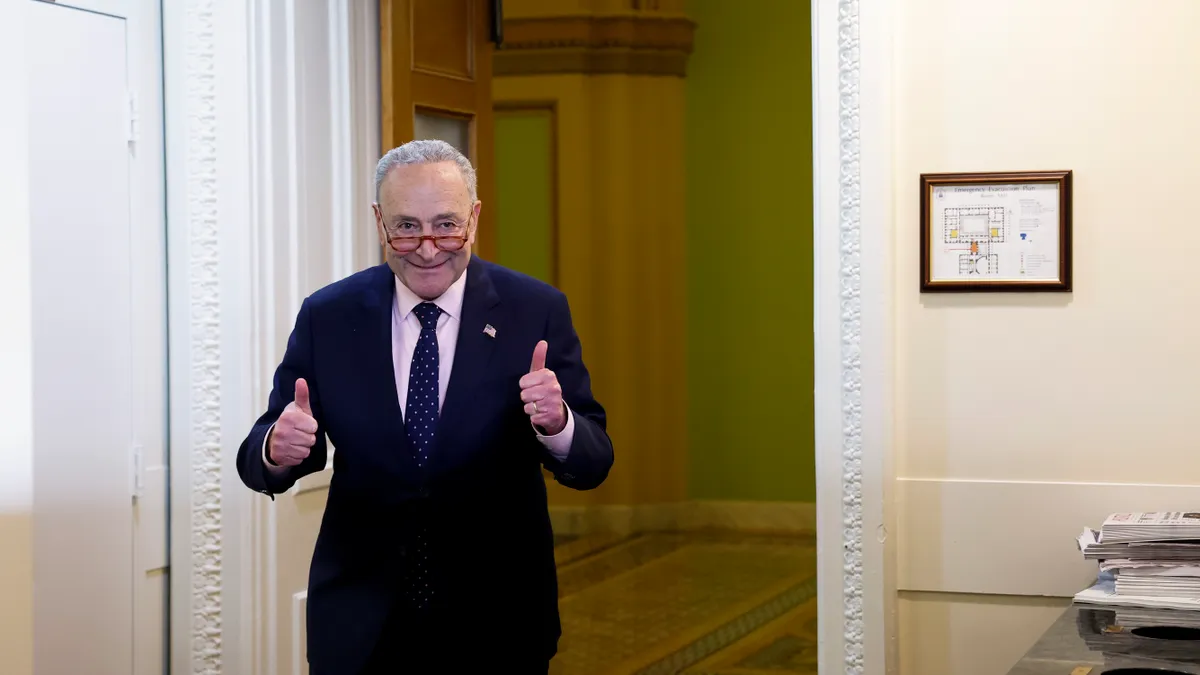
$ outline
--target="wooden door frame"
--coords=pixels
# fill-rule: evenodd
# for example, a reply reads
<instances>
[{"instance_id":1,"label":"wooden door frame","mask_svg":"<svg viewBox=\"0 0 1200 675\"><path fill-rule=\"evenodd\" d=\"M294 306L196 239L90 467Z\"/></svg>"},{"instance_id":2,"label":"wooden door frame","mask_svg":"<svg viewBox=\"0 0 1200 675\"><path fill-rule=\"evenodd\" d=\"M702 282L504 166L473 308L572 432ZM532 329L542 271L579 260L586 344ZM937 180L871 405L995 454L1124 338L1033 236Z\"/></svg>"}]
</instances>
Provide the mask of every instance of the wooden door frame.
<instances>
[{"instance_id":1,"label":"wooden door frame","mask_svg":"<svg viewBox=\"0 0 1200 675\"><path fill-rule=\"evenodd\" d=\"M414 97L411 76L414 70L412 45L405 37L412 33L413 0L379 0L379 59L381 119L381 141L384 152L412 139L415 133L413 115L418 105L408 106ZM470 126L468 141L472 164L476 170L478 197L482 203L474 252L486 259L494 261L497 243L495 228L496 199L493 154L489 152L475 154L481 143L481 136L491 142L492 133L481 134L481 127L490 129L493 124L493 111L490 104L483 109L473 111L451 106L441 107L437 111L475 117ZM479 37L490 34L491 18L485 0L471 0L472 16L476 39L472 46L475 70L474 79L491 85L492 69L491 44ZM486 44L486 53L474 51Z\"/></svg>"}]
</instances>

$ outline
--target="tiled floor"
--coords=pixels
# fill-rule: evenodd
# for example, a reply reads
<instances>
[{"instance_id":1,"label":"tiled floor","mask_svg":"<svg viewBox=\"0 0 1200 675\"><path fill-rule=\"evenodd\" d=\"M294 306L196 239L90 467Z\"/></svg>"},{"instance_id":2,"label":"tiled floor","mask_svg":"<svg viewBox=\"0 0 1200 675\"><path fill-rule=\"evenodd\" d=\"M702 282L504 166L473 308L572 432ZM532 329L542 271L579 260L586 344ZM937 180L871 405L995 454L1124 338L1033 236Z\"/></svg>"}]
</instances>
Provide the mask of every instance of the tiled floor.
<instances>
[{"instance_id":1,"label":"tiled floor","mask_svg":"<svg viewBox=\"0 0 1200 675\"><path fill-rule=\"evenodd\" d=\"M559 567L560 605L564 633L550 671L556 675L816 675L816 552L813 538L719 533L663 534L630 537L598 536L560 539L556 551Z\"/></svg>"}]
</instances>

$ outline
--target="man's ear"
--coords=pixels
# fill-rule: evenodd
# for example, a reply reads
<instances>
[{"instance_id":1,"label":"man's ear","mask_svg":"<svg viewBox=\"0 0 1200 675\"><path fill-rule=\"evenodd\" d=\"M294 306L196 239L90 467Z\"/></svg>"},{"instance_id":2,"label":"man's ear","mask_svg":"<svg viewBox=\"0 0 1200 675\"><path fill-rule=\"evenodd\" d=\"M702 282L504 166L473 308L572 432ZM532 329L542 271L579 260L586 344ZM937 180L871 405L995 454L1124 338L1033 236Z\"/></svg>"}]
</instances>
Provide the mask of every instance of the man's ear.
<instances>
[{"instance_id":1,"label":"man's ear","mask_svg":"<svg viewBox=\"0 0 1200 675\"><path fill-rule=\"evenodd\" d=\"M381 209L378 203L373 203L372 208L376 223L377 229L377 234L379 238L379 242L381 246L386 245L387 240L383 223L383 219Z\"/></svg>"},{"instance_id":2,"label":"man's ear","mask_svg":"<svg viewBox=\"0 0 1200 675\"><path fill-rule=\"evenodd\" d=\"M472 208L474 221L474 227L471 229L470 234L469 244L474 245L476 241L479 228L479 217L481 210L482 203L478 200L476 200Z\"/></svg>"}]
</instances>

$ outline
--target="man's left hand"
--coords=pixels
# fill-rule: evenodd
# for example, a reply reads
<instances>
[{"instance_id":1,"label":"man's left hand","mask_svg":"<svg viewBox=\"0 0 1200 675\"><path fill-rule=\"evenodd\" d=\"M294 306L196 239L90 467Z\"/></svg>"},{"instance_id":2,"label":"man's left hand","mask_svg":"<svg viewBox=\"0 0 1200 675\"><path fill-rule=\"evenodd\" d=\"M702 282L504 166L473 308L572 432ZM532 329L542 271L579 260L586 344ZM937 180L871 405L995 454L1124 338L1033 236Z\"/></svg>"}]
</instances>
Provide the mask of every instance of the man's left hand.
<instances>
[{"instance_id":1,"label":"man's left hand","mask_svg":"<svg viewBox=\"0 0 1200 675\"><path fill-rule=\"evenodd\" d=\"M567 410L562 397L562 390L555 373L545 367L548 344L545 340L537 342L534 352L529 373L520 379L521 400L525 403L524 410L531 418L532 423L545 431L544 435L553 436L563 431L567 423Z\"/></svg>"}]
</instances>

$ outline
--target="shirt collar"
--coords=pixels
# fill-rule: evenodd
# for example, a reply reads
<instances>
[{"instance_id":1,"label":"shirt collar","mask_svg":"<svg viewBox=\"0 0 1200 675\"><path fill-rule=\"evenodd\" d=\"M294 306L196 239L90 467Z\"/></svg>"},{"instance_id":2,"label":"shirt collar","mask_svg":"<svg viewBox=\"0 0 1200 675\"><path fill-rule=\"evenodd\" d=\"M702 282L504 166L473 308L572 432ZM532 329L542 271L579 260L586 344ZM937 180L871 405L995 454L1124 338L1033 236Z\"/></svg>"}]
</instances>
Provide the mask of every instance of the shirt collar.
<instances>
[{"instance_id":1,"label":"shirt collar","mask_svg":"<svg viewBox=\"0 0 1200 675\"><path fill-rule=\"evenodd\" d=\"M464 270L463 274L440 296L432 301L445 313L452 318L460 320L464 298L466 277L469 270ZM417 305L425 301L418 296L402 283L399 277L394 275L395 291L395 305L399 318L403 322Z\"/></svg>"}]
</instances>

